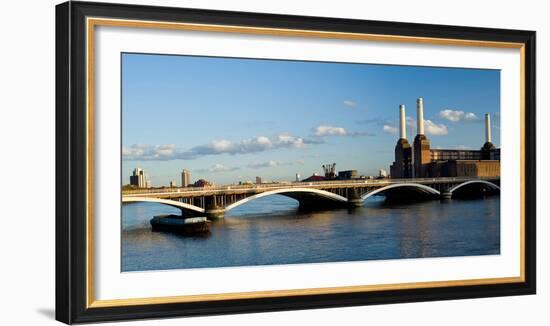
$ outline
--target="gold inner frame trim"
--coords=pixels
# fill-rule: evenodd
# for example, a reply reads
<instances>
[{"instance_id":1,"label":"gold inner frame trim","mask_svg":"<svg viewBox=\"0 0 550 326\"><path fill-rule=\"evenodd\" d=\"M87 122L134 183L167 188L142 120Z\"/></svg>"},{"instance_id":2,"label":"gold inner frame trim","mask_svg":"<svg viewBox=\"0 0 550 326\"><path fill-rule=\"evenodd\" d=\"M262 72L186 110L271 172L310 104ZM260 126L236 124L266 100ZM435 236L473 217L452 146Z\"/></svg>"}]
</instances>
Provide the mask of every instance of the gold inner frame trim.
<instances>
[{"instance_id":1,"label":"gold inner frame trim","mask_svg":"<svg viewBox=\"0 0 550 326\"><path fill-rule=\"evenodd\" d=\"M274 297L282 297L300 295L330 294L347 293L411 289L420 288L435 288L453 286L494 284L515 283L519 281L519 277L511 277L507 278L475 279L467 280L468 284L464 284L463 280L453 281L425 282L405 283L400 283L380 285L347 286L337 287L284 290L262 291L235 293L206 294L196 295L157 297L124 299L102 300L95 301L89 306L92 308L139 305L173 303L194 302L203 301L215 301L235 299L250 299L263 297L267 298Z\"/></svg>"},{"instance_id":2,"label":"gold inner frame trim","mask_svg":"<svg viewBox=\"0 0 550 326\"><path fill-rule=\"evenodd\" d=\"M239 299L266 298L326 294L330 294L395 290L460 286L468 286L525 282L525 88L525 44L521 43L407 36L306 30L206 24L114 19L89 17L86 20L86 40L87 110L86 114L87 120L87 179L86 254L86 308L93 308L206 301L213 301ZM264 291L192 295L101 300L96 300L94 293L94 104L94 32L96 26L104 26L142 28L231 33L294 37L340 39L386 42L403 42L407 43L455 46L464 46L519 49L520 53L520 209L520 277L510 277L420 282L368 285Z\"/></svg>"}]
</instances>

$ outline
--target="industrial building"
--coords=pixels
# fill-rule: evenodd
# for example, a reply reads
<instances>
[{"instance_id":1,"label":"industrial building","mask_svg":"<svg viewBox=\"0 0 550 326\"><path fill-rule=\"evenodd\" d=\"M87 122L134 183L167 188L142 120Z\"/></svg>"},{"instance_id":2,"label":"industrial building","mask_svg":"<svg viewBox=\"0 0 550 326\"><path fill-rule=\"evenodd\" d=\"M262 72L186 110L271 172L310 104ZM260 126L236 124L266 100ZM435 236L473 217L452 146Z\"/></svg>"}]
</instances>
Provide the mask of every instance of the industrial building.
<instances>
[{"instance_id":1,"label":"industrial building","mask_svg":"<svg viewBox=\"0 0 550 326\"><path fill-rule=\"evenodd\" d=\"M399 130L400 138L399 138L395 147L395 161L390 168L390 174L392 178L412 178L412 148L407 139L406 132L406 125L405 106L401 104L399 108L400 113L399 124L400 122Z\"/></svg>"},{"instance_id":2,"label":"industrial building","mask_svg":"<svg viewBox=\"0 0 550 326\"><path fill-rule=\"evenodd\" d=\"M322 165L324 172L324 176L320 176L315 173L311 176L302 180L304 182L320 181L333 180L348 180L357 179L361 178L356 170L348 170L340 171L336 172L336 163ZM298 175L296 181L300 181L298 179Z\"/></svg>"},{"instance_id":3,"label":"industrial building","mask_svg":"<svg viewBox=\"0 0 550 326\"><path fill-rule=\"evenodd\" d=\"M339 171L338 174L338 179L343 180L355 179L359 178L359 176L357 170L346 170L344 171Z\"/></svg>"},{"instance_id":4,"label":"industrial building","mask_svg":"<svg viewBox=\"0 0 550 326\"><path fill-rule=\"evenodd\" d=\"M419 98L417 102L417 133L412 146L408 143L406 132L406 124L405 105L399 105L399 138L395 147L395 160L390 167L391 178L419 178L442 177L493 177L500 176L500 149L495 147L491 141L491 130L490 115L485 113L485 142L479 150L441 149L431 149L429 141L424 132L423 99Z\"/></svg>"}]
</instances>

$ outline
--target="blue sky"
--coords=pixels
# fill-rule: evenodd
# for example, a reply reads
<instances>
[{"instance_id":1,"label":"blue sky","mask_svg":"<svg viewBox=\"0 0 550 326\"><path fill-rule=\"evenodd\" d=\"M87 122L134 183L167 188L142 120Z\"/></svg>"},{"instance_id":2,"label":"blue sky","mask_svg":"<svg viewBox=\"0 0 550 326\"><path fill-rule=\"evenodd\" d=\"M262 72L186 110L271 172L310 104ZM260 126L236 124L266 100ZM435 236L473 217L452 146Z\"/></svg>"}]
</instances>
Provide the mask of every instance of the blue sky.
<instances>
[{"instance_id":1,"label":"blue sky","mask_svg":"<svg viewBox=\"0 0 550 326\"><path fill-rule=\"evenodd\" d=\"M425 127L432 148L480 148L484 142L484 113L491 113L493 144L500 146L499 112L500 108L500 71L491 70L402 66L184 56L136 54L122 54L122 184L129 183L129 176L135 167L144 168L154 186L166 185L173 179L179 185L182 168L190 169L192 182L202 177L219 185L243 181L253 181L256 175L266 180L293 180L296 172L305 177L321 172L321 165L335 162L338 170L356 169L360 174L376 175L381 168L388 170L393 159L397 133L399 104L405 104L408 120L408 138L410 143L416 133L416 99L423 96Z\"/></svg>"}]
</instances>

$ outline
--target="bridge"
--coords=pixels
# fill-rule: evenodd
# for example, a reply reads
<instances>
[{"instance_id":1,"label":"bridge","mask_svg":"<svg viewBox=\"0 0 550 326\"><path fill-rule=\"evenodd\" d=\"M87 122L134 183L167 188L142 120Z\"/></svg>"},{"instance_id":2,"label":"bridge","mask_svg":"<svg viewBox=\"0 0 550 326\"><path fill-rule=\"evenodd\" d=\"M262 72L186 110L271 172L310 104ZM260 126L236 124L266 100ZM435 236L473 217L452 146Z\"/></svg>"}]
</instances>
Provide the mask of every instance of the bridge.
<instances>
[{"instance_id":1,"label":"bridge","mask_svg":"<svg viewBox=\"0 0 550 326\"><path fill-rule=\"evenodd\" d=\"M182 215L206 215L210 218L220 218L224 216L225 212L255 199L276 194L293 198L299 202L300 208L309 209L319 209L341 207L354 207L363 206L365 201L371 196L384 195L389 200L422 200L442 198L450 198L467 194L480 194L500 192L500 178L458 178L432 178L398 179L339 180L310 182L288 182L257 184L199 187L165 188L123 190L122 197L122 203L141 202L150 202L163 204L178 208L182 211Z\"/></svg>"}]
</instances>

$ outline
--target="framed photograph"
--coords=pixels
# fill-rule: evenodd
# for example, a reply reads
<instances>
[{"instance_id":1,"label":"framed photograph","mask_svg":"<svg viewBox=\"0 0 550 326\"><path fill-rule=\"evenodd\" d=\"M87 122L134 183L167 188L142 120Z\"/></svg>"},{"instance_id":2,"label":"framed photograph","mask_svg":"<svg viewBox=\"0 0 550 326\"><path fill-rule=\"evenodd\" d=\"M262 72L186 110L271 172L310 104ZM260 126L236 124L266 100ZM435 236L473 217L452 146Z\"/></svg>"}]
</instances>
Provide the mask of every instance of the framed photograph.
<instances>
[{"instance_id":1,"label":"framed photograph","mask_svg":"<svg viewBox=\"0 0 550 326\"><path fill-rule=\"evenodd\" d=\"M528 294L535 294L535 31L526 31L128 5L70 2L56 6L56 319L68 323L283 310Z\"/></svg>"}]
</instances>

